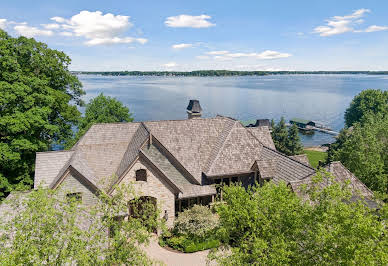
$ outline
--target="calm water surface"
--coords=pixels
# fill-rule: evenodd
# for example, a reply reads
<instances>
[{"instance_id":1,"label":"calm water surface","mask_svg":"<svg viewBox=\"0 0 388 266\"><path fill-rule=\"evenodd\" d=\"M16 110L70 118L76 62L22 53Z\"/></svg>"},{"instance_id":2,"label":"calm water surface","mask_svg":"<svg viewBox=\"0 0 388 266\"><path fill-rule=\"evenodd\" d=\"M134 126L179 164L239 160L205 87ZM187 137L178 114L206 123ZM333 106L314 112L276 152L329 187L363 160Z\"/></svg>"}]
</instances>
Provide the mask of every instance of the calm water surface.
<instances>
[{"instance_id":1,"label":"calm water surface","mask_svg":"<svg viewBox=\"0 0 388 266\"><path fill-rule=\"evenodd\" d=\"M87 101L101 93L115 97L129 107L136 121L179 119L186 119L187 115L185 110L190 99L199 99L202 107L204 117L211 117L220 114L242 120L265 118L279 120L282 115L287 121L291 118L296 117L323 122L338 132L344 125L343 115L353 97L363 90L369 88L386 90L388 86L388 76L356 75L292 75L237 77L145 77L125 76L121 77L89 75L80 75L79 78L83 83L86 94L83 99ZM311 136L302 136L302 140L305 146L309 146L329 143L334 140L332 136L317 132Z\"/></svg>"}]
</instances>

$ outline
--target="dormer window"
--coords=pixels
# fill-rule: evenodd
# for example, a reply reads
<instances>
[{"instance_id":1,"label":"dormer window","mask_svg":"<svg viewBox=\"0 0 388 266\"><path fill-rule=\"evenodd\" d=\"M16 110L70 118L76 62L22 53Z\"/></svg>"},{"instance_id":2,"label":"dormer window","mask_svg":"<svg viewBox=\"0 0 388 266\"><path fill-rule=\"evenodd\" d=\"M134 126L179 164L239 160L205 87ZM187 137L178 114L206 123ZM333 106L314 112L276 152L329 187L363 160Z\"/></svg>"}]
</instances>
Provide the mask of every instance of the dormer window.
<instances>
[{"instance_id":1,"label":"dormer window","mask_svg":"<svg viewBox=\"0 0 388 266\"><path fill-rule=\"evenodd\" d=\"M140 169L136 171L136 181L143 181L147 182L147 171L144 169Z\"/></svg>"}]
</instances>

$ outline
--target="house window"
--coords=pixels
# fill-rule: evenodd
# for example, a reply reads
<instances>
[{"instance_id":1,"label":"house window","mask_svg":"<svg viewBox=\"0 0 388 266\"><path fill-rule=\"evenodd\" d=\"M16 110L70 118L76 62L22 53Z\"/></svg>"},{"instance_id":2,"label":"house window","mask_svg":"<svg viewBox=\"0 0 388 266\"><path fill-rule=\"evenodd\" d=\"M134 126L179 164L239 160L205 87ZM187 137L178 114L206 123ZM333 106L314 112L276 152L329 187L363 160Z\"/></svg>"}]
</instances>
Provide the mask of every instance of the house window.
<instances>
[{"instance_id":1,"label":"house window","mask_svg":"<svg viewBox=\"0 0 388 266\"><path fill-rule=\"evenodd\" d=\"M81 192L78 192L74 193L70 193L66 194L66 198L68 202L82 202L82 194Z\"/></svg>"},{"instance_id":2,"label":"house window","mask_svg":"<svg viewBox=\"0 0 388 266\"><path fill-rule=\"evenodd\" d=\"M145 181L146 183L147 179L147 171L144 169L140 169L136 171L136 181Z\"/></svg>"}]
</instances>

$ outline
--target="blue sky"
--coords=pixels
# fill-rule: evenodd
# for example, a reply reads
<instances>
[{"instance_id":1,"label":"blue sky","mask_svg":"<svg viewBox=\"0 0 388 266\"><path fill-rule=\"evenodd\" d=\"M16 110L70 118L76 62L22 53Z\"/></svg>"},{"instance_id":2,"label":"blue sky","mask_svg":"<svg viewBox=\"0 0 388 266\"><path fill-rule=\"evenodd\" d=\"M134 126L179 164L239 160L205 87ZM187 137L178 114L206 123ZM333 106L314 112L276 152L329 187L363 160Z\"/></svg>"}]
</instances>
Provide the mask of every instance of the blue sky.
<instances>
[{"instance_id":1,"label":"blue sky","mask_svg":"<svg viewBox=\"0 0 388 266\"><path fill-rule=\"evenodd\" d=\"M13 36L25 35L46 43L52 48L64 51L72 58L71 70L105 71L110 70L187 70L210 69L255 70L388 70L388 1L314 1L220 1L216 0L198 1L139 1L57 0L2 0L0 4L0 26Z\"/></svg>"}]
</instances>

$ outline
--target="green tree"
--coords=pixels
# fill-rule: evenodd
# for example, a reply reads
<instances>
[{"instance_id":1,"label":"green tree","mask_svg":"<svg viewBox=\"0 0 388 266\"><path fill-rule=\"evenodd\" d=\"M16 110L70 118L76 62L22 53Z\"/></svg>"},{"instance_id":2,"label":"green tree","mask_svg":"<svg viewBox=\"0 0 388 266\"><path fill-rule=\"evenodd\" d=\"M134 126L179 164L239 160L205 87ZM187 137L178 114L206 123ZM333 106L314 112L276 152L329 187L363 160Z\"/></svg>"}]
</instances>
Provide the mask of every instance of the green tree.
<instances>
[{"instance_id":1,"label":"green tree","mask_svg":"<svg viewBox=\"0 0 388 266\"><path fill-rule=\"evenodd\" d=\"M287 155L295 155L303 153L303 147L298 133L298 129L296 125L292 125L289 129L287 129L284 118L282 117L278 124L275 125L275 123L272 119L271 123L272 129L271 135L277 150Z\"/></svg>"},{"instance_id":2,"label":"green tree","mask_svg":"<svg viewBox=\"0 0 388 266\"><path fill-rule=\"evenodd\" d=\"M286 126L285 123L284 117L281 117L281 119L273 128L271 134L273 140L276 148L279 152L286 153L284 154L290 155L291 152L289 150L287 146L288 142L288 131Z\"/></svg>"},{"instance_id":3,"label":"green tree","mask_svg":"<svg viewBox=\"0 0 388 266\"><path fill-rule=\"evenodd\" d=\"M299 132L297 127L294 123L288 130L288 134L287 147L290 153L290 155L294 155L301 154L303 151L303 147L299 136Z\"/></svg>"},{"instance_id":4,"label":"green tree","mask_svg":"<svg viewBox=\"0 0 388 266\"><path fill-rule=\"evenodd\" d=\"M339 160L364 183L371 189L379 192L388 193L388 134L388 114L381 113L379 114L371 114L364 115L360 122L355 123L351 131L347 133L341 133L340 137L331 149L330 156L332 161Z\"/></svg>"},{"instance_id":5,"label":"green tree","mask_svg":"<svg viewBox=\"0 0 388 266\"><path fill-rule=\"evenodd\" d=\"M372 89L368 89L363 91L356 96L354 98L345 112L345 123L347 127L351 127L355 122L359 122L364 115L368 113L376 114L388 110L388 91L376 90Z\"/></svg>"},{"instance_id":6,"label":"green tree","mask_svg":"<svg viewBox=\"0 0 388 266\"><path fill-rule=\"evenodd\" d=\"M78 130L74 137L66 143L66 148L71 148L86 132L93 124L100 123L128 122L133 122L132 114L130 113L128 108L124 106L121 102L114 98L108 96L104 96L101 92L101 94L94 98L86 105L85 114L79 121L78 126Z\"/></svg>"},{"instance_id":7,"label":"green tree","mask_svg":"<svg viewBox=\"0 0 388 266\"><path fill-rule=\"evenodd\" d=\"M376 216L375 211L368 208L362 201L356 202L350 201L351 194L348 187L338 183L327 173L318 174L311 187L302 189L308 197L299 198L285 183L275 184L270 182L261 187L252 187L249 191L238 185L224 186L223 203L216 205L216 210L220 217L220 228L217 233L220 237L224 245L210 255L214 259L221 265L351 265L355 264L384 265L388 263L388 237L386 233L387 206L383 205Z\"/></svg>"},{"instance_id":8,"label":"green tree","mask_svg":"<svg viewBox=\"0 0 388 266\"><path fill-rule=\"evenodd\" d=\"M27 198L15 198L10 204L11 208L16 208L20 211L7 222L0 224L0 260L3 265L129 265L151 265L151 261L141 248L141 244L147 244L151 235L142 217L133 218L123 215L128 213L128 198L137 198L131 187L117 187L114 194L110 196L99 194L99 201L97 205L88 207L81 204L75 199L65 200L55 191L44 189L39 189L31 192ZM0 218L7 216L3 214Z\"/></svg>"},{"instance_id":9,"label":"green tree","mask_svg":"<svg viewBox=\"0 0 388 266\"><path fill-rule=\"evenodd\" d=\"M11 37L5 32L0 29L0 198L10 191L17 188L22 189L28 188L33 184L32 176L34 169L35 153L39 151L46 151L54 144L63 141L72 135L72 128L76 123L81 115L76 106L82 104L81 97L84 93L82 86L77 77L71 74L68 68L71 61L69 57L62 52L50 49L43 43L23 37L15 38Z\"/></svg>"}]
</instances>

